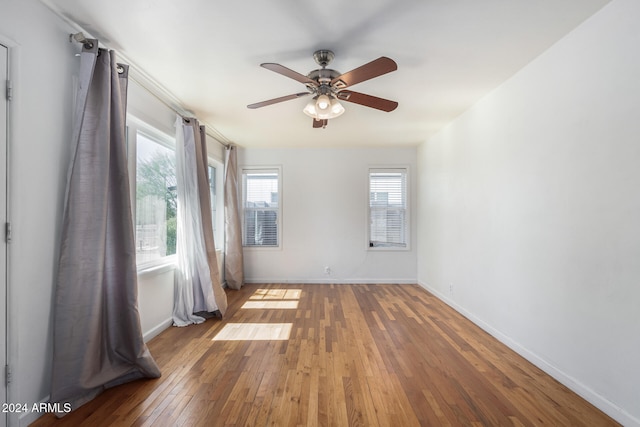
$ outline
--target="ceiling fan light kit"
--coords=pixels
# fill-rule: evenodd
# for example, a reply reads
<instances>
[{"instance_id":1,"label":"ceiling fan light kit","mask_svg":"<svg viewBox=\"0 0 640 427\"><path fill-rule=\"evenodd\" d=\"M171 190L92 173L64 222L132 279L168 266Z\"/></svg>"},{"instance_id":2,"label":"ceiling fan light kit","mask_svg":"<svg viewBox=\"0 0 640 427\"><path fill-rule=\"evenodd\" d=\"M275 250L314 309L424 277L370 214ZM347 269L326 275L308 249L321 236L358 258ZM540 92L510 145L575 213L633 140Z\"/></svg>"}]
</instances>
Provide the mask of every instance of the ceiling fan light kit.
<instances>
[{"instance_id":1,"label":"ceiling fan light kit","mask_svg":"<svg viewBox=\"0 0 640 427\"><path fill-rule=\"evenodd\" d=\"M397 102L344 89L350 86L396 70L398 65L388 57L381 57L346 73L342 74L326 67L334 59L334 53L329 50L317 50L312 57L321 68L312 71L306 76L275 63L262 63L262 67L278 73L304 84L308 92L298 93L248 105L248 108L253 109L309 95L314 95L311 101L304 107L303 112L313 118L313 128L326 128L329 119L337 118L344 113L346 109L338 100L350 102L387 112L393 111L398 106Z\"/></svg>"},{"instance_id":2,"label":"ceiling fan light kit","mask_svg":"<svg viewBox=\"0 0 640 427\"><path fill-rule=\"evenodd\" d=\"M334 97L330 97L326 95L315 96L304 108L303 112L308 116L318 120L330 119L338 117L344 113L345 109L339 101Z\"/></svg>"}]
</instances>

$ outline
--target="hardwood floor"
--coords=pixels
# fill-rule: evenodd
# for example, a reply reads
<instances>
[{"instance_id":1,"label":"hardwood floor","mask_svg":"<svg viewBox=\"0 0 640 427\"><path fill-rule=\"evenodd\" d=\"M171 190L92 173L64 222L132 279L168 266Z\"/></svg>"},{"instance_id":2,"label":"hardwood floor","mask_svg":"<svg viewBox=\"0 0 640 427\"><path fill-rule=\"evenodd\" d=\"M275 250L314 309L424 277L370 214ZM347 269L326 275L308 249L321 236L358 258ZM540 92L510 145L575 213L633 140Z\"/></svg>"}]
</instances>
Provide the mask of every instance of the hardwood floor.
<instances>
[{"instance_id":1,"label":"hardwood floor","mask_svg":"<svg viewBox=\"0 0 640 427\"><path fill-rule=\"evenodd\" d=\"M170 328L151 341L149 347L164 374L159 379L137 381L108 390L94 400L58 421L50 414L34 422L33 426L156 426L160 425L209 426L418 426L612 426L618 424L575 394L506 347L417 285L288 285L248 285L239 291L228 290L229 308L226 318L184 328Z\"/></svg>"}]
</instances>

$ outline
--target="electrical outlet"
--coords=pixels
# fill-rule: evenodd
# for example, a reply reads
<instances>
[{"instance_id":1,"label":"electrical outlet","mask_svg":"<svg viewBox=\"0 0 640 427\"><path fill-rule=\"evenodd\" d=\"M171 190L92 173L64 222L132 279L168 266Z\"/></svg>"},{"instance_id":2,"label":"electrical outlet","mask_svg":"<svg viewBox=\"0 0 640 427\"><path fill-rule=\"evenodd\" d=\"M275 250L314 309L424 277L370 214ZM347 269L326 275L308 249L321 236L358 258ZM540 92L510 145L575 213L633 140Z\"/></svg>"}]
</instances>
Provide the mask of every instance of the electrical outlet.
<instances>
[{"instance_id":1,"label":"electrical outlet","mask_svg":"<svg viewBox=\"0 0 640 427\"><path fill-rule=\"evenodd\" d=\"M454 284L450 283L449 288L449 293L452 294L453 294L453 285Z\"/></svg>"},{"instance_id":2,"label":"electrical outlet","mask_svg":"<svg viewBox=\"0 0 640 427\"><path fill-rule=\"evenodd\" d=\"M331 268L329 266L325 266L324 269L325 276L326 275L331 275Z\"/></svg>"}]
</instances>

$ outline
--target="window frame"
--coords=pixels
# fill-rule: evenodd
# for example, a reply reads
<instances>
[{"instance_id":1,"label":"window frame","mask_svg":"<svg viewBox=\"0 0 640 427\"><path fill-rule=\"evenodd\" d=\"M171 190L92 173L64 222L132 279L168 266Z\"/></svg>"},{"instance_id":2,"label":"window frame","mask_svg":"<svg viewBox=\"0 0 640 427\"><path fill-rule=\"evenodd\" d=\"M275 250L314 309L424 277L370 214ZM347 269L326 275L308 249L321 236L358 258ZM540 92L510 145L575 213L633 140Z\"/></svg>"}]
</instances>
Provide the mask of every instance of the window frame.
<instances>
[{"instance_id":1,"label":"window frame","mask_svg":"<svg viewBox=\"0 0 640 427\"><path fill-rule=\"evenodd\" d=\"M135 236L135 228L137 208L136 198L137 186L137 137L138 133L151 140L175 152L176 148L175 136L170 135L158 129L152 125L132 115L127 114L126 138L127 152L127 162L129 177L131 209ZM138 275L163 272L175 267L177 260L177 254L172 254L154 260L138 263L136 258L136 267Z\"/></svg>"},{"instance_id":2,"label":"window frame","mask_svg":"<svg viewBox=\"0 0 640 427\"><path fill-rule=\"evenodd\" d=\"M410 240L411 232L411 171L409 165L403 164L401 165L370 165L367 169L366 223L366 233L365 237L367 250L376 252L381 251L411 251L411 242ZM372 219L371 215L372 211L370 204L371 190L371 174L379 171L398 172L405 174L405 192L404 196L405 200L405 213L404 236L405 246L371 246L371 231Z\"/></svg>"},{"instance_id":3,"label":"window frame","mask_svg":"<svg viewBox=\"0 0 640 427\"><path fill-rule=\"evenodd\" d=\"M273 251L282 250L283 246L283 177L282 166L278 165L243 165L239 167L239 182L241 186L240 191L240 209L242 233L242 244L243 250ZM246 189L244 176L246 172L260 172L260 171L272 173L276 171L278 178L278 198L277 219L276 223L277 231L277 245L246 245L245 215L245 211Z\"/></svg>"}]
</instances>

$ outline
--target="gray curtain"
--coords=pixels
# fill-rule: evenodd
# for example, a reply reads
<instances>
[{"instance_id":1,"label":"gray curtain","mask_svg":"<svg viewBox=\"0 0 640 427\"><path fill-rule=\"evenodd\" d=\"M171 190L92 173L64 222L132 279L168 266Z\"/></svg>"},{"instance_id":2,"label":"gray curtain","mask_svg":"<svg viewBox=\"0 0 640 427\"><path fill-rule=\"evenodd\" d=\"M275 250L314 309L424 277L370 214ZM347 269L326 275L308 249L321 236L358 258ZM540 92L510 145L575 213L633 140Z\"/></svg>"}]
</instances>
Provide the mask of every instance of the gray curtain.
<instances>
[{"instance_id":1,"label":"gray curtain","mask_svg":"<svg viewBox=\"0 0 640 427\"><path fill-rule=\"evenodd\" d=\"M178 117L176 123L176 170L178 203L177 220L177 249L178 267L176 271L176 281L173 316L174 326L186 326L190 324L203 322L205 318L219 314L224 315L227 308L227 298L220 281L214 243L209 184L205 127L199 125L196 119Z\"/></svg>"},{"instance_id":2,"label":"gray curtain","mask_svg":"<svg viewBox=\"0 0 640 427\"><path fill-rule=\"evenodd\" d=\"M237 158L237 151L236 147L231 146L226 149L224 188L226 249L225 258L225 279L228 287L235 289L240 289L244 284L242 235L241 234L241 223L238 198L238 181Z\"/></svg>"},{"instance_id":3,"label":"gray curtain","mask_svg":"<svg viewBox=\"0 0 640 427\"><path fill-rule=\"evenodd\" d=\"M157 378L161 373L143 341L137 304L137 280L134 236L126 155L125 122L128 66L115 63L115 53L97 48L98 42L94 41L92 49L84 49L81 55L79 85L72 138L73 154L69 171L61 237L60 255L54 305L54 333L51 402L69 402L74 409L90 400L106 388L140 378Z\"/></svg>"}]
</instances>

